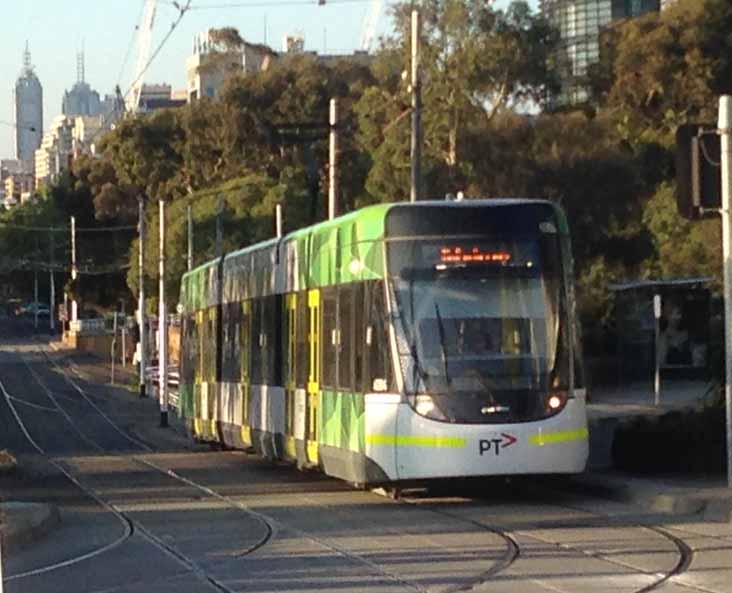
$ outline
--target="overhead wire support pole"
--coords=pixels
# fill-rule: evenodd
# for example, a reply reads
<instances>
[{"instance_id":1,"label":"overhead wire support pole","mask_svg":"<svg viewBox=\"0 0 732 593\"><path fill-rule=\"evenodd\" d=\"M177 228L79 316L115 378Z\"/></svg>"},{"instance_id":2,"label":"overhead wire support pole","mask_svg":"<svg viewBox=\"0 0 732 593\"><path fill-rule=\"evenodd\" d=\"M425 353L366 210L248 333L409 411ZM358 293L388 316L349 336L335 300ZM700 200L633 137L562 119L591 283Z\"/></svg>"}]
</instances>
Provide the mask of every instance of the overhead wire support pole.
<instances>
[{"instance_id":1,"label":"overhead wire support pole","mask_svg":"<svg viewBox=\"0 0 732 593\"><path fill-rule=\"evenodd\" d=\"M723 95L719 101L718 125L721 143L721 176L722 196L723 248L725 327L725 368L726 439L727 465L727 486L732 489L732 209L732 95Z\"/></svg>"},{"instance_id":2,"label":"overhead wire support pole","mask_svg":"<svg viewBox=\"0 0 732 593\"><path fill-rule=\"evenodd\" d=\"M49 279L50 283L49 288L49 328L52 334L55 330L55 280L54 276L55 258L55 246L54 229L51 229L49 233L49 247L50 255L49 260L50 264L49 271Z\"/></svg>"},{"instance_id":3,"label":"overhead wire support pole","mask_svg":"<svg viewBox=\"0 0 732 593\"><path fill-rule=\"evenodd\" d=\"M223 197L219 194L216 219L216 236L215 249L216 257L219 258L223 255L223 225L224 203Z\"/></svg>"},{"instance_id":4,"label":"overhead wire support pole","mask_svg":"<svg viewBox=\"0 0 732 593\"><path fill-rule=\"evenodd\" d=\"M338 100L333 97L330 101L329 126L329 181L328 204L328 219L331 220L337 216L338 182L338 135L337 131L338 119Z\"/></svg>"},{"instance_id":5,"label":"overhead wire support pole","mask_svg":"<svg viewBox=\"0 0 732 593\"><path fill-rule=\"evenodd\" d=\"M420 16L419 11L415 9L411 14L411 101L412 113L411 146L410 150L411 174L410 201L415 202L420 199L421 171L421 111L422 107L421 102L420 52Z\"/></svg>"},{"instance_id":6,"label":"overhead wire support pole","mask_svg":"<svg viewBox=\"0 0 732 593\"><path fill-rule=\"evenodd\" d=\"M275 224L276 238L280 239L283 235L283 225L282 204L278 202L275 207Z\"/></svg>"},{"instance_id":7,"label":"overhead wire support pole","mask_svg":"<svg viewBox=\"0 0 732 593\"><path fill-rule=\"evenodd\" d=\"M168 342L168 321L165 295L165 200L159 199L159 317L158 321L159 341L158 373L159 381L160 427L164 428L168 427Z\"/></svg>"},{"instance_id":8,"label":"overhead wire support pole","mask_svg":"<svg viewBox=\"0 0 732 593\"><path fill-rule=\"evenodd\" d=\"M76 298L78 291L76 285L76 281L78 273L77 269L76 248L76 232L75 217L71 216L71 257L72 259L71 264L72 268L71 270L72 282L74 286L74 292L71 304L71 321L76 322L78 318L78 304Z\"/></svg>"},{"instance_id":9,"label":"overhead wire support pole","mask_svg":"<svg viewBox=\"0 0 732 593\"><path fill-rule=\"evenodd\" d=\"M191 271L193 268L193 227L192 206L189 200L187 207L187 271Z\"/></svg>"},{"instance_id":10,"label":"overhead wire support pole","mask_svg":"<svg viewBox=\"0 0 732 593\"><path fill-rule=\"evenodd\" d=\"M138 310L139 346L139 398L146 398L146 376L145 376L147 364L147 334L145 312L145 300L144 249L146 237L144 203L142 196L138 197L139 239L139 252L138 256L139 278Z\"/></svg>"},{"instance_id":11,"label":"overhead wire support pole","mask_svg":"<svg viewBox=\"0 0 732 593\"><path fill-rule=\"evenodd\" d=\"M38 260L40 256L39 244L38 240L38 236L36 234L35 241L35 259L33 267L34 271L34 302L33 306L34 318L34 329L37 330L38 328L38 312L39 300L38 273Z\"/></svg>"}]
</instances>

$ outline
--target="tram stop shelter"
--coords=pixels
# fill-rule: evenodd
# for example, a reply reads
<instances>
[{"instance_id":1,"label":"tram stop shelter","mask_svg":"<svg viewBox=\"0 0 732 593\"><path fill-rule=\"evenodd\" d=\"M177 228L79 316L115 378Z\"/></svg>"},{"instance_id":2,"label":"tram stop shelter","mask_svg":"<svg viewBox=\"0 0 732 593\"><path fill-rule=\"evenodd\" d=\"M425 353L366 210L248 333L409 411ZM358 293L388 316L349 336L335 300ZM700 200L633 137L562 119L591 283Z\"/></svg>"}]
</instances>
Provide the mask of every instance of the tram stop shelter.
<instances>
[{"instance_id":1,"label":"tram stop shelter","mask_svg":"<svg viewBox=\"0 0 732 593\"><path fill-rule=\"evenodd\" d=\"M609 289L615 294L615 311L617 334L617 382L619 386L634 381L653 381L657 363L664 380L703 380L708 378L708 366L710 350L711 303L710 278L685 278L664 280L642 280L610 285Z\"/></svg>"}]
</instances>

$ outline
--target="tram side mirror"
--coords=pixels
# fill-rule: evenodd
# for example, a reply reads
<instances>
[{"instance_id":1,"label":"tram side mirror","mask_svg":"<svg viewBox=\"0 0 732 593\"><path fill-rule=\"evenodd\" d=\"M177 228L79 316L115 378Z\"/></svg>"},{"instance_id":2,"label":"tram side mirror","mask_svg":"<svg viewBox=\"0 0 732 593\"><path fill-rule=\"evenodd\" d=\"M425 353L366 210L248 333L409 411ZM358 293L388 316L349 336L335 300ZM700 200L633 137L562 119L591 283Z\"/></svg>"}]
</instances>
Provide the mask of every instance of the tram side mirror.
<instances>
[{"instance_id":1,"label":"tram side mirror","mask_svg":"<svg viewBox=\"0 0 732 593\"><path fill-rule=\"evenodd\" d=\"M372 391L377 393L386 392L388 387L386 379L382 378L374 378L372 384Z\"/></svg>"}]
</instances>

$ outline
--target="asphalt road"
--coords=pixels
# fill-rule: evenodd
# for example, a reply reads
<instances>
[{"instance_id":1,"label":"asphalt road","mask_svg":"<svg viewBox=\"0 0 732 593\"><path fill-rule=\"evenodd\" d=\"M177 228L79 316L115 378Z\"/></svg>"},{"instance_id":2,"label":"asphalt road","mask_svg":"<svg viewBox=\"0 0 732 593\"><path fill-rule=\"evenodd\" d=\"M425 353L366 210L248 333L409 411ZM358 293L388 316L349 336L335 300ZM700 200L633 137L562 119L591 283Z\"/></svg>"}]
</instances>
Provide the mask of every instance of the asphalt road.
<instances>
[{"instance_id":1,"label":"asphalt road","mask_svg":"<svg viewBox=\"0 0 732 593\"><path fill-rule=\"evenodd\" d=\"M106 386L92 360L70 366L64 355L50 351L44 343L30 339L21 328L6 324L0 328L0 448L10 448L21 458L21 472L0 478L2 499L51 502L60 508L62 524L41 540L3 559L4 593L89 592L201 593L218 592L478 592L515 593L578 592L732 592L732 524L704 523L701 518L655 515L634 507L595 498L584 492L558 489L545 480L491 481L466 485L446 484L430 492L408 492L399 500L353 489L347 484L312 472L302 473L289 466L270 464L239 451L217 451L192 443L174 430L158 428L155 402L138 399L132 391Z\"/></svg>"}]
</instances>

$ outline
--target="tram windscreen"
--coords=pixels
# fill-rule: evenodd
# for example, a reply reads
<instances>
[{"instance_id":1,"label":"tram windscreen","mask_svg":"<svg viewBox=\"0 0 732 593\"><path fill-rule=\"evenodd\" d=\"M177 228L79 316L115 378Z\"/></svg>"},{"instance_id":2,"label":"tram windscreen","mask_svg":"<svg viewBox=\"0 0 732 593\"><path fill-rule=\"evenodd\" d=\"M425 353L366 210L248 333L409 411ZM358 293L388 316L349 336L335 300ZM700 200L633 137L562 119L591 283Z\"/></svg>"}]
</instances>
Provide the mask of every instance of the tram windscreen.
<instances>
[{"instance_id":1,"label":"tram windscreen","mask_svg":"<svg viewBox=\"0 0 732 593\"><path fill-rule=\"evenodd\" d=\"M551 383L556 380L556 364L560 335L561 277L561 254L556 226L543 208L517 223L513 213L494 207L475 210L474 216L492 216L488 232L474 232L475 220L454 226L448 220L452 214L451 209L445 208L439 228L453 232L440 236L425 233L422 237L403 233L401 237L391 236L388 245L389 276L406 344L412 360L405 382L415 394L426 394L437 398L446 420L456 422L523 421L545 417L544 399ZM505 218L506 225L496 224L496 217ZM460 217L465 217L464 209L455 209Z\"/></svg>"}]
</instances>

